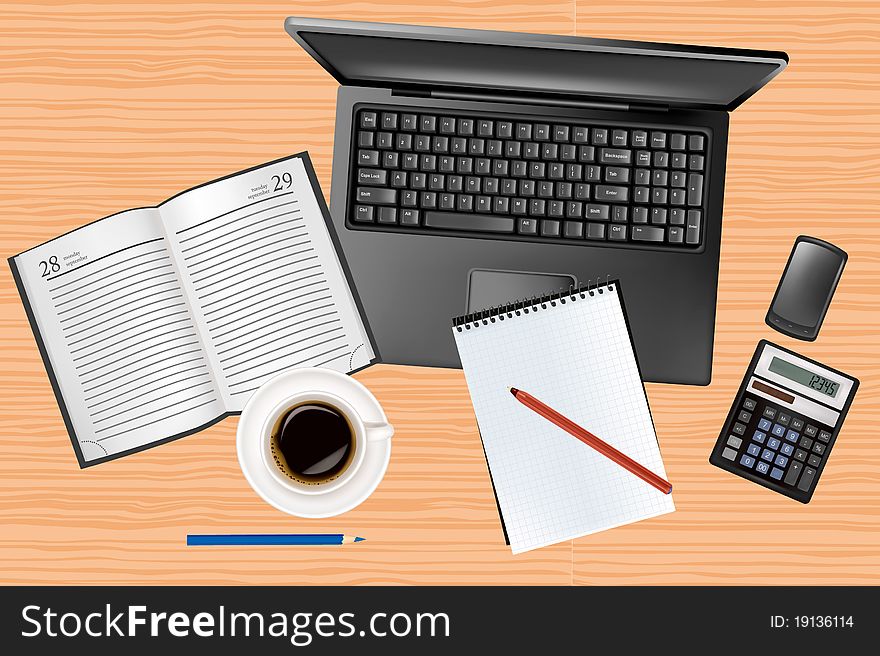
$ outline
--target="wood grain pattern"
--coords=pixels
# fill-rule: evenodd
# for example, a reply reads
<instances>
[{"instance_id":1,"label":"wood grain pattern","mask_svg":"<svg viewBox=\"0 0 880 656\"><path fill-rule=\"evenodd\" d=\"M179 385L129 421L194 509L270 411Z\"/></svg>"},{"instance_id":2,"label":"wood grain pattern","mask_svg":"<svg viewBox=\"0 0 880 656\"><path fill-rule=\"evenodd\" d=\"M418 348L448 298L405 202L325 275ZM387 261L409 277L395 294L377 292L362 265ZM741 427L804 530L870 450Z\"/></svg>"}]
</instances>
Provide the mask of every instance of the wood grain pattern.
<instances>
[{"instance_id":1,"label":"wood grain pattern","mask_svg":"<svg viewBox=\"0 0 880 656\"><path fill-rule=\"evenodd\" d=\"M0 269L0 525L0 583L591 584L879 583L880 573L880 447L875 433L880 417L877 200L880 177L880 10L874 1L833 3L768 1L548 2L481 0L364 3L315 0L298 4L8 3L0 9L0 246L7 257L90 220L129 207L152 205L188 186L300 150L309 149L326 194L329 188L336 83L285 35L281 21L289 14L657 40L787 50L793 62L786 72L732 115L713 383L704 388L649 385L649 395L678 510L671 515L515 557L505 548L463 376L457 371L378 366L356 375L377 395L397 429L391 466L380 488L363 506L335 520L306 521L288 517L261 503L240 474L234 451L235 419L169 445L88 470L79 471L8 270ZM763 316L794 236L802 233L830 239L849 252L850 261L818 342L794 348L859 377L863 384L812 504L804 507L707 465L708 453L758 338L793 344L763 326ZM357 532L369 540L340 549L185 549L185 533L243 531Z\"/></svg>"}]
</instances>

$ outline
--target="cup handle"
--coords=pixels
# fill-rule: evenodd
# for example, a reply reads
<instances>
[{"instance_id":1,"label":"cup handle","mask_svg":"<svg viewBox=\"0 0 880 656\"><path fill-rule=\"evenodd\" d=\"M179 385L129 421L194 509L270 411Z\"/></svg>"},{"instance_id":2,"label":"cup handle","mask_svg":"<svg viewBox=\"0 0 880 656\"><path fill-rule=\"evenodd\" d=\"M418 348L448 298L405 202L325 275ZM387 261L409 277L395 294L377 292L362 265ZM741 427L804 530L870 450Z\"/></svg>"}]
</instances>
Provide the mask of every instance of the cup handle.
<instances>
[{"instance_id":1,"label":"cup handle","mask_svg":"<svg viewBox=\"0 0 880 656\"><path fill-rule=\"evenodd\" d=\"M364 421L364 427L367 441L383 441L391 438L394 433L394 429L392 425L386 422L374 422Z\"/></svg>"}]
</instances>

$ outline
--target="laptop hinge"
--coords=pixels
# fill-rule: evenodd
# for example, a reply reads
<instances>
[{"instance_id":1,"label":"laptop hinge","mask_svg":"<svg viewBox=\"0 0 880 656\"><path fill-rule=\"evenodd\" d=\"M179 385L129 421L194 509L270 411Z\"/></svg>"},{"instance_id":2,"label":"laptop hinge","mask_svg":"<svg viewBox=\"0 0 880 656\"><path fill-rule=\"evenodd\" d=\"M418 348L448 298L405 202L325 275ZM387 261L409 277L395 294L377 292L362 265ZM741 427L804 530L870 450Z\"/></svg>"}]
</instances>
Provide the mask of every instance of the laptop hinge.
<instances>
[{"instance_id":1,"label":"laptop hinge","mask_svg":"<svg viewBox=\"0 0 880 656\"><path fill-rule=\"evenodd\" d=\"M586 100L548 96L535 96L524 94L513 94L489 92L483 93L446 90L433 90L427 91L409 89L405 90L392 90L392 94L398 96L410 96L457 100L467 100L483 102L498 102L512 104L525 104L614 111L641 111L664 112L669 110L668 105L610 101L602 100Z\"/></svg>"}]
</instances>

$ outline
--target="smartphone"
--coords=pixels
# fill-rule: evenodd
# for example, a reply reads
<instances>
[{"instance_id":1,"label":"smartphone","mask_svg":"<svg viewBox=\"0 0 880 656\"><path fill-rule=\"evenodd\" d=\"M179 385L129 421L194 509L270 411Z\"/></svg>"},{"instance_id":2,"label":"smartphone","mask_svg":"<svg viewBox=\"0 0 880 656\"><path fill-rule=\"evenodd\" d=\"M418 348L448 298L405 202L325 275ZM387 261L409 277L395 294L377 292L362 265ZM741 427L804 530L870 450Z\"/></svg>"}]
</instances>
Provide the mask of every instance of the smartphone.
<instances>
[{"instance_id":1,"label":"smartphone","mask_svg":"<svg viewBox=\"0 0 880 656\"><path fill-rule=\"evenodd\" d=\"M797 237L765 319L767 324L783 334L806 341L815 341L848 258L846 252L832 244L819 239L803 235Z\"/></svg>"}]
</instances>

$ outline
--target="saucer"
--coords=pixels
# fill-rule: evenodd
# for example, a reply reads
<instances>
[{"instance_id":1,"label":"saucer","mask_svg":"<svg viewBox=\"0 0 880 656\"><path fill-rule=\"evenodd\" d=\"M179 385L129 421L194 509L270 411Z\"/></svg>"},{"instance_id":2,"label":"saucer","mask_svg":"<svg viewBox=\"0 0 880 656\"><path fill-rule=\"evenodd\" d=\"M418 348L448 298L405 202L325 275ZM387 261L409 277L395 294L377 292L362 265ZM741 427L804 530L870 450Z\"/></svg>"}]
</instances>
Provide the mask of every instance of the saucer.
<instances>
[{"instance_id":1,"label":"saucer","mask_svg":"<svg viewBox=\"0 0 880 656\"><path fill-rule=\"evenodd\" d=\"M298 369L283 373L269 380L253 394L243 409L238 425L236 442L240 466L250 485L266 502L285 513L306 518L325 518L341 514L357 506L369 497L383 478L390 458L391 440L371 442L364 459L356 473L341 487L322 494L304 494L288 488L275 479L267 470L263 461L259 439L263 421L276 405L289 396L300 392L319 390L336 395L347 401L365 421L387 422L382 408L369 390L350 376L328 369Z\"/></svg>"}]
</instances>

